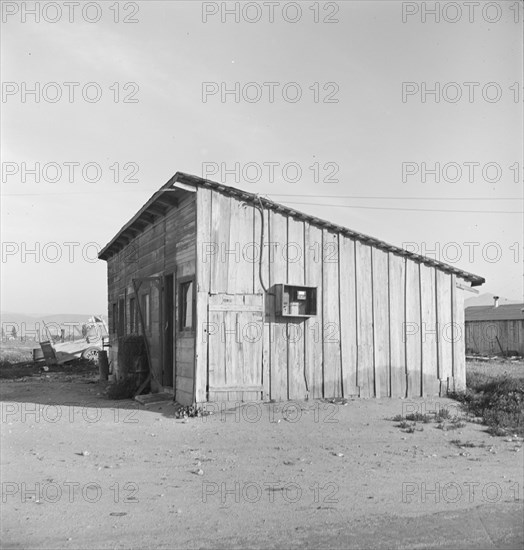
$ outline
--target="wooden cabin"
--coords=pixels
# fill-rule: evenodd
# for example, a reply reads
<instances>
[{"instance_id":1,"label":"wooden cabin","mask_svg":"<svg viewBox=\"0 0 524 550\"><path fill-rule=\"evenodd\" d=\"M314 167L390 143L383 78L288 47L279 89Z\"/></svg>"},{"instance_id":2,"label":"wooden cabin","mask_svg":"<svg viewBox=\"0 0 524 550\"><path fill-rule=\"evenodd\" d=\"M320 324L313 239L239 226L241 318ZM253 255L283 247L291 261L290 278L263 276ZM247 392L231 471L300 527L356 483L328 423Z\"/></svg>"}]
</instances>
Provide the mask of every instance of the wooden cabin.
<instances>
[{"instance_id":1,"label":"wooden cabin","mask_svg":"<svg viewBox=\"0 0 524 550\"><path fill-rule=\"evenodd\" d=\"M144 333L149 351L152 392L169 391L182 405L221 400L301 400L306 398L435 396L465 386L464 293L485 279L279 204L257 195L179 172L159 190L98 254L108 265L110 359L118 376L119 347L127 336Z\"/></svg>"},{"instance_id":2,"label":"wooden cabin","mask_svg":"<svg viewBox=\"0 0 524 550\"><path fill-rule=\"evenodd\" d=\"M524 303L498 305L498 298L495 296L495 303L491 306L472 306L465 309L466 352L484 355L498 355L502 356L517 355L524 356Z\"/></svg>"}]
</instances>

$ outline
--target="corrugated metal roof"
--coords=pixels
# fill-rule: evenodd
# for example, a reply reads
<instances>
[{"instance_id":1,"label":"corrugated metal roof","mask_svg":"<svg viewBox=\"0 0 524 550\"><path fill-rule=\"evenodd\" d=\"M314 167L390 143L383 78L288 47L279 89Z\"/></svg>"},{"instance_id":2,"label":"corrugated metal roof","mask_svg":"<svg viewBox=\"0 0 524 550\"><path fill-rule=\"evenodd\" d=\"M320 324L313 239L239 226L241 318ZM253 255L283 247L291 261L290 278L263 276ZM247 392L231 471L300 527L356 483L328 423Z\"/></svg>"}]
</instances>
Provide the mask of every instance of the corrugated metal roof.
<instances>
[{"instance_id":1,"label":"corrugated metal roof","mask_svg":"<svg viewBox=\"0 0 524 550\"><path fill-rule=\"evenodd\" d=\"M180 189L173 188L174 183L180 182L198 187L206 187L249 203L257 207L262 207L300 219L318 227L330 230L349 237L382 250L437 268L447 273L453 274L471 283L472 286L478 286L486 282L483 277L458 269L448 264L417 254L408 251L367 235L349 229L319 218L309 215L249 192L181 172L177 172L170 180L155 193L139 211L100 252L98 258L105 260L122 248L131 240L136 233L162 213L157 207L166 207L173 192L180 193ZM172 204L177 204L175 199Z\"/></svg>"},{"instance_id":2,"label":"corrugated metal roof","mask_svg":"<svg viewBox=\"0 0 524 550\"><path fill-rule=\"evenodd\" d=\"M465 309L465 321L482 321L505 320L524 320L524 303L519 304L507 304L496 307L492 305L488 306L470 306Z\"/></svg>"}]
</instances>

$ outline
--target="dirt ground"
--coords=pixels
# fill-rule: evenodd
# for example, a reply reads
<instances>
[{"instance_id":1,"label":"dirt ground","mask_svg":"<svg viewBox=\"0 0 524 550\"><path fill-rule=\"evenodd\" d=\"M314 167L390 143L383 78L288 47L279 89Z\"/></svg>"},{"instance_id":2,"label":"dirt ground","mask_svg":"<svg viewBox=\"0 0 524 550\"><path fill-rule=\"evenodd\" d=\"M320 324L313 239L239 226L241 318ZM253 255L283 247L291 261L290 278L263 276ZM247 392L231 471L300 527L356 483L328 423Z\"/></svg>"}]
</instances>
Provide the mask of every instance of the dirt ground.
<instances>
[{"instance_id":1,"label":"dirt ground","mask_svg":"<svg viewBox=\"0 0 524 550\"><path fill-rule=\"evenodd\" d=\"M446 406L457 411L457 403L448 399L407 401L398 399L354 400L342 405L319 401L283 404L209 404L210 416L177 420L172 402L145 407L133 401L108 401L94 374L50 373L20 381L1 381L2 548L46 549L143 548L518 548L524 547L523 510L524 475L522 441L511 437L490 437L481 424L468 422L465 427L448 431L437 429L435 423L417 425L424 430L406 433L390 418L412 412L429 412Z\"/></svg>"}]
</instances>

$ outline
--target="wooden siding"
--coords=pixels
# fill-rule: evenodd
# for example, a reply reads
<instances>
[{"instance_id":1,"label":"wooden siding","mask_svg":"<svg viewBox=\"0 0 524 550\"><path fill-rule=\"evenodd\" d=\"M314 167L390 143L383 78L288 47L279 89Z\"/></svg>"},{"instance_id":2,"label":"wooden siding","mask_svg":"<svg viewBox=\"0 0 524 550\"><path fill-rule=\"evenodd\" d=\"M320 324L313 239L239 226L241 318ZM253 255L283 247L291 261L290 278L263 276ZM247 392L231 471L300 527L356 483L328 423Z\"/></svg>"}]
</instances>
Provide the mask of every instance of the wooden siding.
<instances>
[{"instance_id":1,"label":"wooden siding","mask_svg":"<svg viewBox=\"0 0 524 550\"><path fill-rule=\"evenodd\" d=\"M206 314L209 294L249 295L263 293L266 288L261 354L263 392L265 397L276 400L360 396L418 397L438 395L465 383L462 324L463 292L456 288L455 277L433 266L428 266L328 229L322 229L288 213L263 209L226 195L217 190L199 189L197 193L199 224L197 233L198 265L198 297L206 302L197 304L200 323ZM317 315L307 318L285 318L276 316L274 286L282 283L317 287ZM208 342L203 328L197 341L197 401L205 401L208 361Z\"/></svg>"},{"instance_id":2,"label":"wooden siding","mask_svg":"<svg viewBox=\"0 0 524 550\"><path fill-rule=\"evenodd\" d=\"M389 332L390 350L391 396L405 396L407 387L406 380L406 356L405 333L405 316L406 288L405 284L406 276L406 259L392 254L388 254L389 274L389 286L388 290L389 298Z\"/></svg>"},{"instance_id":3,"label":"wooden siding","mask_svg":"<svg viewBox=\"0 0 524 550\"><path fill-rule=\"evenodd\" d=\"M343 396L354 395L359 395L357 380L357 350L358 338L357 333L358 327L357 320L356 297L355 256L355 241L342 235L339 239L339 264L340 318L340 335L342 382L342 392Z\"/></svg>"},{"instance_id":4,"label":"wooden siding","mask_svg":"<svg viewBox=\"0 0 524 550\"><path fill-rule=\"evenodd\" d=\"M196 342L199 344L195 346L195 398L198 403L206 400L206 388L208 384L208 346L207 342L208 334L207 311L208 291L210 286L211 270L212 261L208 254L211 237L211 191L202 187L199 191L199 198L196 205L197 232L195 246L198 246L196 256Z\"/></svg>"},{"instance_id":5,"label":"wooden siding","mask_svg":"<svg viewBox=\"0 0 524 550\"><path fill-rule=\"evenodd\" d=\"M317 316L307 318L304 322L305 354L305 368L309 389L309 396L320 399L323 395L323 372L324 368L323 361L323 307L324 298L323 288L322 247L323 238L322 229L305 223L305 246L306 250L305 277L308 285L317 287Z\"/></svg>"},{"instance_id":6,"label":"wooden siding","mask_svg":"<svg viewBox=\"0 0 524 550\"><path fill-rule=\"evenodd\" d=\"M451 336L454 334L453 328L452 311L452 293L451 288L452 280L452 276L441 271L437 271L437 282L436 286L437 302L437 328L438 350L438 378L440 382L440 391L443 395L448 389L449 380L453 378L453 349Z\"/></svg>"},{"instance_id":7,"label":"wooden siding","mask_svg":"<svg viewBox=\"0 0 524 550\"><path fill-rule=\"evenodd\" d=\"M175 312L178 312L178 286L177 279L187 276L195 276L196 269L196 193L187 193L180 201L178 207L171 208L165 215L159 217L139 233L119 252L108 259L108 288L110 341L111 345L110 358L117 373L118 338L113 331L112 304L118 301L118 297L124 297L126 306L126 334L130 333L129 297L134 296L133 280L148 277L160 277L159 282L145 281L141 284L140 292L150 292L151 326L149 336L152 364L155 379L152 385L154 391L161 389L162 381L170 378L163 374L164 369L169 367L163 364L163 304L162 277L167 274L176 274L174 293L175 299ZM174 383L177 400L183 404L193 403L195 332L180 336L177 323L173 323L175 333L174 342L174 355L177 366ZM139 333L139 325L134 331Z\"/></svg>"},{"instance_id":8,"label":"wooden siding","mask_svg":"<svg viewBox=\"0 0 524 550\"><path fill-rule=\"evenodd\" d=\"M373 305L372 280L371 247L357 241L356 246L356 283L357 291L356 295L358 332L357 333L357 384L359 387L361 397L370 397L374 396L374 376L373 353Z\"/></svg>"},{"instance_id":9,"label":"wooden siding","mask_svg":"<svg viewBox=\"0 0 524 550\"><path fill-rule=\"evenodd\" d=\"M424 396L429 396L434 395L439 392L437 335L436 282L436 276L435 269L424 265L420 265L421 314L421 318L423 322L421 334L422 344L422 370L421 374L422 384L422 392Z\"/></svg>"},{"instance_id":10,"label":"wooden siding","mask_svg":"<svg viewBox=\"0 0 524 550\"><path fill-rule=\"evenodd\" d=\"M291 321L287 325L288 359L288 379L287 383L288 391L288 397L293 400L302 399L306 396L305 369L305 350L303 330L304 330L304 323ZM287 279L301 285L305 284L305 262L304 255L305 251L304 242L304 222L288 218L287 220L288 226L287 230L288 238L288 242L293 244L288 251L289 260L287 263L288 270Z\"/></svg>"},{"instance_id":11,"label":"wooden siding","mask_svg":"<svg viewBox=\"0 0 524 550\"><path fill-rule=\"evenodd\" d=\"M412 397L421 396L422 346L422 334L423 327L421 317L421 301L419 269L419 264L409 261L406 263L406 297L405 318L406 366L407 382L407 396Z\"/></svg>"},{"instance_id":12,"label":"wooden siding","mask_svg":"<svg viewBox=\"0 0 524 550\"><path fill-rule=\"evenodd\" d=\"M271 211L269 217L270 224L268 229L269 239L269 293L267 297L268 318L270 325L270 397L274 399L278 398L282 400L288 399L288 353L287 326L288 322L276 316L275 311L276 298L275 293L275 284L288 282L287 277L287 263L285 259L287 240L287 217Z\"/></svg>"},{"instance_id":13,"label":"wooden siding","mask_svg":"<svg viewBox=\"0 0 524 550\"><path fill-rule=\"evenodd\" d=\"M208 316L208 364L209 372L208 383L209 387L208 399L212 401L254 401L262 399L262 360L263 296L259 294L214 294L209 297Z\"/></svg>"},{"instance_id":14,"label":"wooden siding","mask_svg":"<svg viewBox=\"0 0 524 550\"><path fill-rule=\"evenodd\" d=\"M324 395L335 397L342 397L342 388L340 342L340 323L339 274L338 264L339 260L339 235L323 229L323 249L322 266L323 288L323 322L322 331L325 335L322 339L323 345L323 381ZM294 280L290 279L289 284L295 284Z\"/></svg>"},{"instance_id":15,"label":"wooden siding","mask_svg":"<svg viewBox=\"0 0 524 550\"><path fill-rule=\"evenodd\" d=\"M374 358L374 368L375 390L376 397L386 397L390 395L390 375L389 308L388 291L389 287L388 254L373 247L372 252L373 294L373 321L374 336L373 340Z\"/></svg>"}]
</instances>

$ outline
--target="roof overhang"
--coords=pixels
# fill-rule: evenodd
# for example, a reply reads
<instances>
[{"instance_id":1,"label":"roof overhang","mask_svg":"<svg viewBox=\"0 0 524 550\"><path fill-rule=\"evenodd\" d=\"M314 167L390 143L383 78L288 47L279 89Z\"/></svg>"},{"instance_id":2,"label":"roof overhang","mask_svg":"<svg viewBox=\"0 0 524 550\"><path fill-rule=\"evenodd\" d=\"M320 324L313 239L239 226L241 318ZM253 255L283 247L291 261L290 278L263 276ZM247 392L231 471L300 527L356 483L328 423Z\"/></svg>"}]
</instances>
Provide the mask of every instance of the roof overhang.
<instances>
[{"instance_id":1,"label":"roof overhang","mask_svg":"<svg viewBox=\"0 0 524 550\"><path fill-rule=\"evenodd\" d=\"M174 186L174 178L172 178L145 203L132 219L123 226L115 236L99 253L98 257L103 260L107 260L113 255L122 249L134 238L143 231L146 227L155 223L173 208L177 208L181 197L186 191Z\"/></svg>"}]
</instances>

